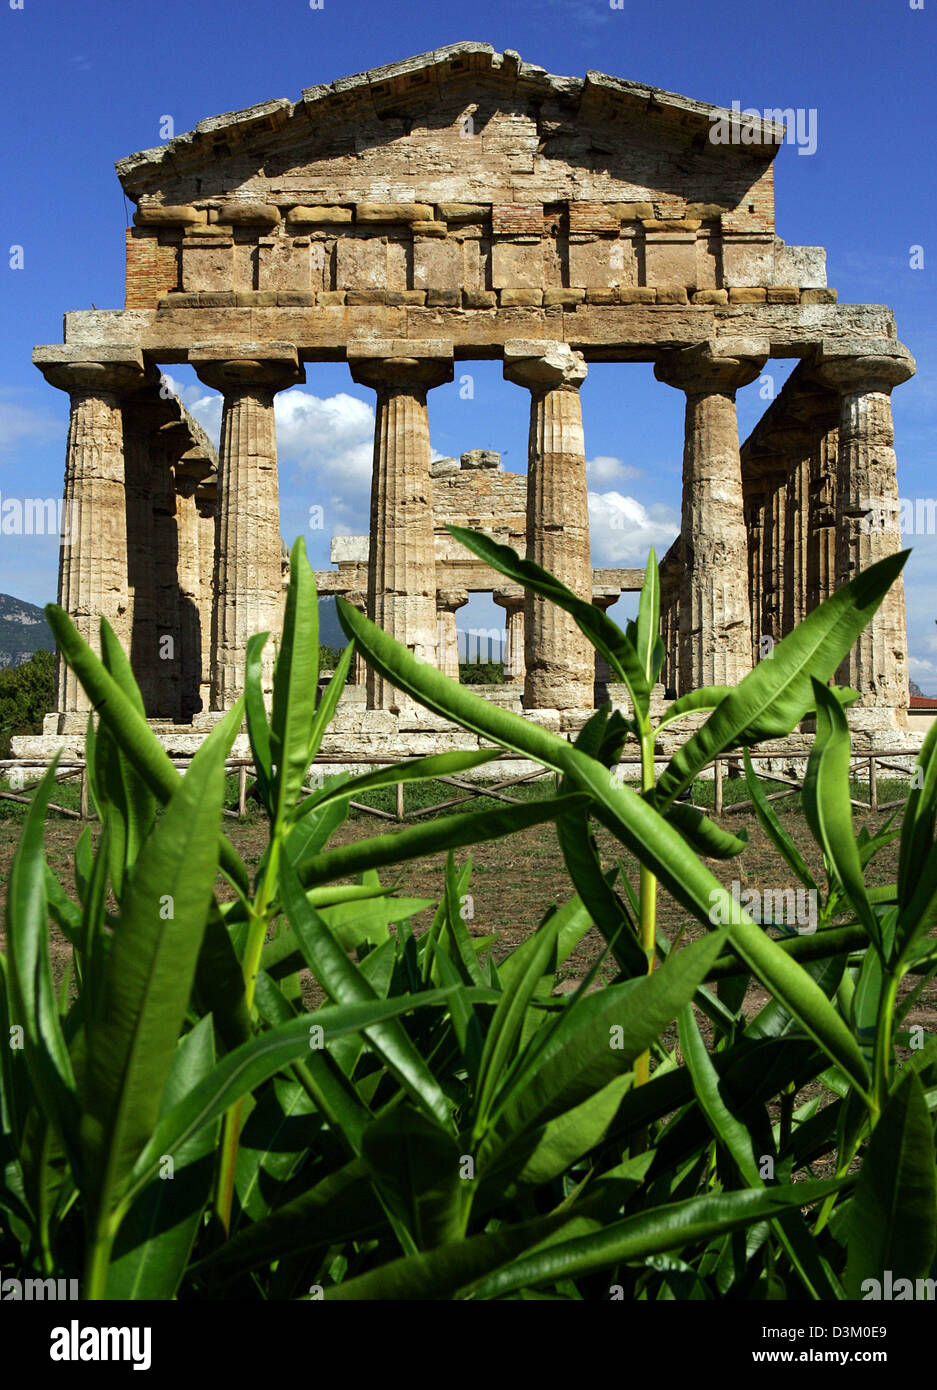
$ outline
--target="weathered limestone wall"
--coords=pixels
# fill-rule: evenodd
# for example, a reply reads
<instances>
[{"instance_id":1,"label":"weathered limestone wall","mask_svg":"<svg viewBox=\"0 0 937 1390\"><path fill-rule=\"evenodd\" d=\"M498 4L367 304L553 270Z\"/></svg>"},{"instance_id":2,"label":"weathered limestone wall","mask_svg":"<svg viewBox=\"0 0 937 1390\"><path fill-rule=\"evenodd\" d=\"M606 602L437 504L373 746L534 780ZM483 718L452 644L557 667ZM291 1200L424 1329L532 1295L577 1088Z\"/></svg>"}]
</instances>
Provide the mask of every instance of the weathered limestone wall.
<instances>
[{"instance_id":1,"label":"weathered limestone wall","mask_svg":"<svg viewBox=\"0 0 937 1390\"><path fill-rule=\"evenodd\" d=\"M392 304L440 308L635 303L829 302L822 248L788 248L774 234L773 167L779 128L760 125L754 143L713 144L708 138L717 109L591 72L583 79L556 77L486 45L462 44L305 92L296 104L283 100L204 121L193 132L117 165L126 193L139 205L127 241L127 308L187 307Z\"/></svg>"}]
</instances>

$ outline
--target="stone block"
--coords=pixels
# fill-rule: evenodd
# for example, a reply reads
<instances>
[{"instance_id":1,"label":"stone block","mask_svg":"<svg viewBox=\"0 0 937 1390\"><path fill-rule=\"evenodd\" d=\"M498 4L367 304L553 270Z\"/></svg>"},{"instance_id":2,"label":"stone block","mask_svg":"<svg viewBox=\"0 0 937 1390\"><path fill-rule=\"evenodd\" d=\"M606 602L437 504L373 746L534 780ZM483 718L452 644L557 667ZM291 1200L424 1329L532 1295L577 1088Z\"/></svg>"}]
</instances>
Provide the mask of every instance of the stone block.
<instances>
[{"instance_id":1,"label":"stone block","mask_svg":"<svg viewBox=\"0 0 937 1390\"><path fill-rule=\"evenodd\" d=\"M640 221L654 217L654 206L649 202L620 202L608 204L609 207L622 222L629 222Z\"/></svg>"},{"instance_id":2,"label":"stone block","mask_svg":"<svg viewBox=\"0 0 937 1390\"><path fill-rule=\"evenodd\" d=\"M425 302L428 307L461 308L462 291L457 288L429 288L425 293Z\"/></svg>"},{"instance_id":3,"label":"stone block","mask_svg":"<svg viewBox=\"0 0 937 1390\"><path fill-rule=\"evenodd\" d=\"M728 301L728 291L724 289L703 289L694 291L691 297L691 303L698 305L726 305Z\"/></svg>"},{"instance_id":4,"label":"stone block","mask_svg":"<svg viewBox=\"0 0 937 1390\"><path fill-rule=\"evenodd\" d=\"M773 240L762 236L734 236L724 233L722 243L722 277L724 285L739 287L761 287L773 282L775 278L774 245Z\"/></svg>"},{"instance_id":5,"label":"stone block","mask_svg":"<svg viewBox=\"0 0 937 1390\"><path fill-rule=\"evenodd\" d=\"M585 290L585 300L586 304L609 305L619 303L618 288L588 287Z\"/></svg>"},{"instance_id":6,"label":"stone block","mask_svg":"<svg viewBox=\"0 0 937 1390\"><path fill-rule=\"evenodd\" d=\"M197 292L172 292L159 298L157 308L162 309L172 309L195 308L199 307L199 297Z\"/></svg>"},{"instance_id":7,"label":"stone block","mask_svg":"<svg viewBox=\"0 0 937 1390\"><path fill-rule=\"evenodd\" d=\"M480 289L464 289L462 298L464 307L474 309L487 309L497 307L497 295L494 290Z\"/></svg>"},{"instance_id":8,"label":"stone block","mask_svg":"<svg viewBox=\"0 0 937 1390\"><path fill-rule=\"evenodd\" d=\"M314 307L316 300L316 295L310 291L288 290L277 290L276 295L276 303L278 307Z\"/></svg>"},{"instance_id":9,"label":"stone block","mask_svg":"<svg viewBox=\"0 0 937 1390\"><path fill-rule=\"evenodd\" d=\"M491 284L497 289L543 289L543 261L540 245L506 242L498 242L493 245L491 251Z\"/></svg>"},{"instance_id":10,"label":"stone block","mask_svg":"<svg viewBox=\"0 0 937 1390\"><path fill-rule=\"evenodd\" d=\"M415 237L413 245L413 286L420 289L441 288L462 290L462 244L454 239L426 239Z\"/></svg>"},{"instance_id":11,"label":"stone block","mask_svg":"<svg viewBox=\"0 0 937 1390\"><path fill-rule=\"evenodd\" d=\"M648 232L644 238L645 280L648 285L662 286L681 285L696 289L697 279L696 238L694 233L676 233Z\"/></svg>"},{"instance_id":12,"label":"stone block","mask_svg":"<svg viewBox=\"0 0 937 1390\"><path fill-rule=\"evenodd\" d=\"M188 226L208 223L207 210L197 208L191 205L151 205L140 206L134 214L133 223L138 226Z\"/></svg>"},{"instance_id":13,"label":"stone block","mask_svg":"<svg viewBox=\"0 0 937 1390\"><path fill-rule=\"evenodd\" d=\"M287 238L270 238L262 241L258 248L259 275L259 288L279 290L311 290L311 260L308 239L301 246Z\"/></svg>"},{"instance_id":14,"label":"stone block","mask_svg":"<svg viewBox=\"0 0 937 1390\"><path fill-rule=\"evenodd\" d=\"M223 291L200 291L198 297L200 308L225 308L236 307L236 296L233 290Z\"/></svg>"},{"instance_id":15,"label":"stone block","mask_svg":"<svg viewBox=\"0 0 937 1390\"><path fill-rule=\"evenodd\" d=\"M420 221L430 222L434 220L432 204L409 202L391 202L383 203L363 202L356 205L356 222L360 224L387 223L410 223Z\"/></svg>"},{"instance_id":16,"label":"stone block","mask_svg":"<svg viewBox=\"0 0 937 1390\"><path fill-rule=\"evenodd\" d=\"M330 308L344 306L347 293L343 290L326 290L324 291L318 291L316 295L316 302L317 306Z\"/></svg>"},{"instance_id":17,"label":"stone block","mask_svg":"<svg viewBox=\"0 0 937 1390\"><path fill-rule=\"evenodd\" d=\"M389 288L386 239L379 236L345 236L338 239L336 246L336 287L347 290L384 289Z\"/></svg>"},{"instance_id":18,"label":"stone block","mask_svg":"<svg viewBox=\"0 0 937 1390\"><path fill-rule=\"evenodd\" d=\"M504 288L499 291L501 307L541 307L543 294L542 290Z\"/></svg>"},{"instance_id":19,"label":"stone block","mask_svg":"<svg viewBox=\"0 0 937 1390\"><path fill-rule=\"evenodd\" d=\"M688 302L687 288L682 285L658 285L656 292L656 300L658 304L680 305Z\"/></svg>"},{"instance_id":20,"label":"stone block","mask_svg":"<svg viewBox=\"0 0 937 1390\"><path fill-rule=\"evenodd\" d=\"M804 305L833 304L837 303L838 291L834 288L803 288L800 295L800 303Z\"/></svg>"},{"instance_id":21,"label":"stone block","mask_svg":"<svg viewBox=\"0 0 937 1390\"><path fill-rule=\"evenodd\" d=\"M487 218L491 210L489 204L451 202L437 204L436 210L438 217L449 222L479 221Z\"/></svg>"},{"instance_id":22,"label":"stone block","mask_svg":"<svg viewBox=\"0 0 937 1390\"><path fill-rule=\"evenodd\" d=\"M412 229L414 236L445 238L448 234L448 226L446 222L441 220L421 220L412 222Z\"/></svg>"},{"instance_id":23,"label":"stone block","mask_svg":"<svg viewBox=\"0 0 937 1390\"><path fill-rule=\"evenodd\" d=\"M634 284L636 278L633 247L631 239L601 238L584 242L571 243L569 247L569 282L572 287L593 288L608 288Z\"/></svg>"},{"instance_id":24,"label":"stone block","mask_svg":"<svg viewBox=\"0 0 937 1390\"><path fill-rule=\"evenodd\" d=\"M353 221L353 210L349 207L334 205L319 205L309 206L301 205L288 210L287 217L289 222L298 226L311 226L349 224Z\"/></svg>"},{"instance_id":25,"label":"stone block","mask_svg":"<svg viewBox=\"0 0 937 1390\"><path fill-rule=\"evenodd\" d=\"M701 224L700 220L687 218L675 219L660 219L650 218L641 220L645 232L664 232L668 233L687 232L695 233L699 228Z\"/></svg>"},{"instance_id":26,"label":"stone block","mask_svg":"<svg viewBox=\"0 0 937 1390\"><path fill-rule=\"evenodd\" d=\"M618 302L625 305L636 304L653 304L657 302L657 290L652 286L634 286L630 287L620 287L618 291Z\"/></svg>"},{"instance_id":27,"label":"stone block","mask_svg":"<svg viewBox=\"0 0 937 1390\"><path fill-rule=\"evenodd\" d=\"M583 302L585 298L585 289L580 287L565 288L561 287L552 287L544 290L543 303L545 307L559 306L571 308Z\"/></svg>"},{"instance_id":28,"label":"stone block","mask_svg":"<svg viewBox=\"0 0 937 1390\"><path fill-rule=\"evenodd\" d=\"M243 225L261 225L272 226L280 222L281 214L278 207L269 203L243 201L227 201L218 210L217 221L222 224Z\"/></svg>"},{"instance_id":29,"label":"stone block","mask_svg":"<svg viewBox=\"0 0 937 1390\"><path fill-rule=\"evenodd\" d=\"M234 288L234 248L231 240L202 245L182 243L182 287L184 291L219 290Z\"/></svg>"},{"instance_id":30,"label":"stone block","mask_svg":"<svg viewBox=\"0 0 937 1390\"><path fill-rule=\"evenodd\" d=\"M789 286L768 286L766 300L767 304L796 304L800 302L800 288Z\"/></svg>"},{"instance_id":31,"label":"stone block","mask_svg":"<svg viewBox=\"0 0 937 1390\"><path fill-rule=\"evenodd\" d=\"M730 286L728 292L728 300L730 304L766 304L767 292L765 287L735 286Z\"/></svg>"},{"instance_id":32,"label":"stone block","mask_svg":"<svg viewBox=\"0 0 937 1390\"><path fill-rule=\"evenodd\" d=\"M480 449L473 449L462 453L459 466L463 469L501 469L501 454L496 451Z\"/></svg>"}]
</instances>

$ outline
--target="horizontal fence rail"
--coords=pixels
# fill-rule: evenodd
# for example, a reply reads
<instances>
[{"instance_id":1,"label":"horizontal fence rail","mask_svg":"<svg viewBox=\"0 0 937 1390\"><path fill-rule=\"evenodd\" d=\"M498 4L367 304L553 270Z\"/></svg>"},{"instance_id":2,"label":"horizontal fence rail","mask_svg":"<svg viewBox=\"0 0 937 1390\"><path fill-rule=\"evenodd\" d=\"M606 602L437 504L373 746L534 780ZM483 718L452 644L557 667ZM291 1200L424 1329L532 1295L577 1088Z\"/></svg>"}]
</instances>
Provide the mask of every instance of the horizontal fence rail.
<instances>
[{"instance_id":1,"label":"horizontal fence rail","mask_svg":"<svg viewBox=\"0 0 937 1390\"><path fill-rule=\"evenodd\" d=\"M555 776L551 768L536 768L521 774L489 783L475 782L459 776L442 776L430 780L458 790L462 794L410 810L405 807L405 783L396 784L395 810L391 811L350 799L349 805L360 813L397 823L414 821L483 796L509 804L523 804L523 798L510 795L507 789ZM901 806L905 798L881 803L878 792L879 770L893 771L910 780L909 768L893 760L915 756L906 750L888 750L854 753L850 762L857 775L864 767L869 790L867 801L852 799L852 805L858 809L879 813ZM734 814L753 808L751 798L725 804L724 778L743 776L743 761L737 753L716 757L712 762L715 815ZM90 802L86 762L82 759L60 760L56 784L80 778L80 810L50 802L48 809L71 819L95 819ZM798 795L804 779L775 771L758 771L758 763L777 762L786 756L805 761L807 755L749 752L760 780L781 784L783 789L765 794L768 801L779 801ZM254 788L253 761L248 755L226 759L225 774L238 776L237 810L225 808L225 816L244 820ZM366 754L321 756L310 767L310 771L345 766L392 766L388 759ZM0 759L0 777L14 770L21 773L36 770L37 777L51 765L51 759ZM0 788L0 799L28 805L31 799L25 787L17 791ZM533 761L521 754L505 752L497 757L498 763ZM617 767L640 767L639 755L630 755L620 758ZM195 754L170 757L177 769L184 770ZM304 783L303 790L310 795L321 788ZM402 766L416 758L399 760Z\"/></svg>"}]
</instances>

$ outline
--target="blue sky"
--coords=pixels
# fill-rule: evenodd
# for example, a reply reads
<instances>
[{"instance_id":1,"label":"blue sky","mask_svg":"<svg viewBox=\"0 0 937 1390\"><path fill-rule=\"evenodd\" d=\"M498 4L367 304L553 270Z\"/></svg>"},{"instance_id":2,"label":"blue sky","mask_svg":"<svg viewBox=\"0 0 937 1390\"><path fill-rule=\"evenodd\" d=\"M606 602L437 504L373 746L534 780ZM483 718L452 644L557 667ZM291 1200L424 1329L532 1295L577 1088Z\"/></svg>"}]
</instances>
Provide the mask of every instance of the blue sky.
<instances>
[{"instance_id":1,"label":"blue sky","mask_svg":"<svg viewBox=\"0 0 937 1390\"><path fill-rule=\"evenodd\" d=\"M0 306L0 497L52 497L60 494L68 401L31 367L32 345L60 341L65 309L122 307L126 211L112 163L128 153L158 144L165 115L180 134L203 117L275 97L298 98L302 88L463 39L484 40L558 73L581 75L590 67L726 106L803 108L817 112L818 147L809 157L783 147L776 163L777 231L789 243L827 246L829 280L843 301L887 303L895 310L899 336L918 358L918 375L893 395L902 497L936 497L937 374L935 156L932 132L937 0L790 0L782 7L753 0L619 0L508 0L402 5L376 0L324 0L321 10L299 0L165 0L146 6L121 0L0 0L0 75L5 96ZM683 397L654 381L650 366L593 366L582 393L592 493L595 563L640 563L651 540L665 549L679 516ZM309 505L325 506L328 530L365 531L372 392L354 386L344 365L308 365L306 386L279 398L282 530L288 541L305 527ZM443 456L479 446L499 449L509 470L526 469L527 393L503 383L497 363L457 364L457 382L430 395L433 447ZM906 573L912 677L937 694L937 536L908 536L914 551ZM0 590L40 604L56 595L57 538L0 536ZM171 374L209 428L218 409L188 371ZM756 385L739 394L740 431L743 438L764 408ZM501 611L475 599L462 622L494 627ZM327 564L327 534L306 532L314 564ZM923 247L923 268L911 269L912 247ZM465 372L473 376L473 399L459 388ZM792 363L772 364L779 386ZM609 528L614 512L624 513L628 526Z\"/></svg>"}]
</instances>

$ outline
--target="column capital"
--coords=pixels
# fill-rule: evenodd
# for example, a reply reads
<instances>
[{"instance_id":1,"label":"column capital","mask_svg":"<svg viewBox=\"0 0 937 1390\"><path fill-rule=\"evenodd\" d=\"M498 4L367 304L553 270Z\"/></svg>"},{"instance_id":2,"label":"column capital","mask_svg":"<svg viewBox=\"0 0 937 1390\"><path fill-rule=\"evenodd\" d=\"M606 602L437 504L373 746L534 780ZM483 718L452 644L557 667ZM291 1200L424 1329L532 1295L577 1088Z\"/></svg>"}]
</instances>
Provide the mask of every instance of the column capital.
<instances>
[{"instance_id":1,"label":"column capital","mask_svg":"<svg viewBox=\"0 0 937 1390\"><path fill-rule=\"evenodd\" d=\"M146 370L141 349L128 345L91 347L85 346L48 345L35 347L33 351L33 362L50 384L70 393L84 391L123 394L142 385L146 377Z\"/></svg>"},{"instance_id":2,"label":"column capital","mask_svg":"<svg viewBox=\"0 0 937 1390\"><path fill-rule=\"evenodd\" d=\"M521 585L514 586L502 586L492 592L492 599L495 604L502 607L508 612L523 608L525 601L525 591Z\"/></svg>"},{"instance_id":3,"label":"column capital","mask_svg":"<svg viewBox=\"0 0 937 1390\"><path fill-rule=\"evenodd\" d=\"M341 596L348 604L360 612L366 613L367 607L367 597L365 593L359 590L352 590L344 592Z\"/></svg>"},{"instance_id":4,"label":"column capital","mask_svg":"<svg viewBox=\"0 0 937 1390\"><path fill-rule=\"evenodd\" d=\"M916 371L915 359L904 345L894 340L880 339L825 340L821 344L815 358L816 374L822 382L843 394L854 392L881 392L887 394L896 386L909 379Z\"/></svg>"},{"instance_id":5,"label":"column capital","mask_svg":"<svg viewBox=\"0 0 937 1390\"><path fill-rule=\"evenodd\" d=\"M210 343L192 345L188 353L188 361L204 384L225 394L236 394L258 389L275 393L305 381L305 372L299 361L296 347L291 344L272 342L226 344Z\"/></svg>"},{"instance_id":6,"label":"column capital","mask_svg":"<svg viewBox=\"0 0 937 1390\"><path fill-rule=\"evenodd\" d=\"M466 604L469 598L468 591L461 589L449 589L447 590L438 590L436 596L437 610L454 612Z\"/></svg>"},{"instance_id":7,"label":"column capital","mask_svg":"<svg viewBox=\"0 0 937 1390\"><path fill-rule=\"evenodd\" d=\"M453 345L443 340L374 339L348 344L347 357L353 381L377 390L423 392L452 380L454 374Z\"/></svg>"},{"instance_id":8,"label":"column capital","mask_svg":"<svg viewBox=\"0 0 937 1390\"><path fill-rule=\"evenodd\" d=\"M728 338L709 340L663 354L654 365L655 378L690 395L735 391L756 379L760 374L769 355L769 344L767 340L755 338Z\"/></svg>"},{"instance_id":9,"label":"column capital","mask_svg":"<svg viewBox=\"0 0 937 1390\"><path fill-rule=\"evenodd\" d=\"M587 368L583 354L560 342L529 340L512 340L504 345L503 377L507 380L536 392L563 389L578 391L587 374Z\"/></svg>"},{"instance_id":10,"label":"column capital","mask_svg":"<svg viewBox=\"0 0 937 1390\"><path fill-rule=\"evenodd\" d=\"M593 586L592 605L600 609L604 613L621 598L621 590L604 586Z\"/></svg>"}]
</instances>

